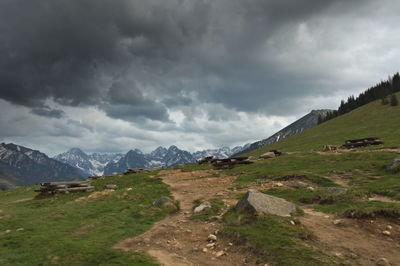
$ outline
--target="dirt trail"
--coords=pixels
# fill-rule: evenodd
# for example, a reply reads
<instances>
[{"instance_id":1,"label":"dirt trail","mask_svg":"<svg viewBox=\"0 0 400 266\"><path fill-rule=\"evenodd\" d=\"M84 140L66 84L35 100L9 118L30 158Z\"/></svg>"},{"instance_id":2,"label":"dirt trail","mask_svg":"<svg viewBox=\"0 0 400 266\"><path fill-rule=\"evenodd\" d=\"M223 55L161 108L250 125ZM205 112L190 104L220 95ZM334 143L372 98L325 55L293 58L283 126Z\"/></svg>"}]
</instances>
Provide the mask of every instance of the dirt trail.
<instances>
[{"instance_id":1,"label":"dirt trail","mask_svg":"<svg viewBox=\"0 0 400 266\"><path fill-rule=\"evenodd\" d=\"M354 263L355 262L364 265L376 265L377 259L384 257L393 265L400 265L400 257L399 253L400 247L399 234L394 232L399 232L400 227L396 221L392 222L382 219L377 219L371 220L367 219L361 220L339 218L309 209L304 209L305 215L300 218L301 223L314 233L322 244L321 248L328 254L339 257ZM387 229L387 226L391 226L392 236L385 236L382 232ZM339 224L333 225L335 220Z\"/></svg>"},{"instance_id":2,"label":"dirt trail","mask_svg":"<svg viewBox=\"0 0 400 266\"><path fill-rule=\"evenodd\" d=\"M166 170L161 172L163 181L170 186L170 190L176 200L180 201L181 211L176 214L172 215L157 223L148 231L138 236L124 240L113 247L124 250L144 251L157 259L160 264L168 266L205 265L256 265L257 258L251 253L245 253L238 247L230 244L228 239L225 239L217 234L218 239L214 248L208 247L207 237L219 229L221 225L217 222L208 222L191 219L193 204L193 200L200 199L220 198L224 201L226 209L237 203L236 195L240 192L244 192L249 188L262 189L275 186L274 182L258 184L250 184L248 188L233 191L231 189L235 177L229 176L210 177L215 171L204 171L182 172L178 170ZM317 236L314 248L330 255L340 257L351 264L376 265L376 260L383 257L388 259L394 265L400 265L400 221L394 220L377 219L371 220L367 219L361 220L340 218L340 224L336 226L333 222L337 217L314 211L304 206L305 215L300 218L301 223ZM383 235L383 231L387 230L387 226L391 226L391 236ZM216 253L222 251L226 254L218 257ZM284 186L288 184L282 182Z\"/></svg>"},{"instance_id":3,"label":"dirt trail","mask_svg":"<svg viewBox=\"0 0 400 266\"><path fill-rule=\"evenodd\" d=\"M234 178L230 176L208 177L214 171L203 171L183 172L175 170L167 170L161 172L163 181L170 186L170 190L176 200L180 200L181 211L155 224L150 230L139 236L122 241L113 247L127 251L130 250L139 250L144 251L154 257L163 265L171 266L184 265L243 265L247 264L254 265L254 259L251 254L247 254L240 252L238 248L230 245L229 241L222 238L217 234L218 239L214 248L205 246L210 243L206 241L209 234L214 234L220 227L219 222L208 222L191 219L193 205L193 201L201 198L205 199L216 198L220 198L224 200L227 209L232 203L232 197L234 196L229 189L232 185ZM223 251L224 255L218 257L217 252Z\"/></svg>"}]
</instances>

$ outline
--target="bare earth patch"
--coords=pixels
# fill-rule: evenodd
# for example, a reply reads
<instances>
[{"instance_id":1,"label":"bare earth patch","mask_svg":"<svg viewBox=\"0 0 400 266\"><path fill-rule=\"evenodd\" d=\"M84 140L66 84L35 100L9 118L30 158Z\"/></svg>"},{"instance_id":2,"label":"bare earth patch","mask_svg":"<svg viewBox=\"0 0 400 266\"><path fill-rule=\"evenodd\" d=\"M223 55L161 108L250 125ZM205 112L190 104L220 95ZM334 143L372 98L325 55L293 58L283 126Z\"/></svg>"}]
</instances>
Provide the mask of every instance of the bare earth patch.
<instances>
[{"instance_id":1,"label":"bare earth patch","mask_svg":"<svg viewBox=\"0 0 400 266\"><path fill-rule=\"evenodd\" d=\"M252 266L255 259L252 254L247 254L242 252L236 247L231 246L228 240L219 237L218 232L220 225L218 222L210 222L191 219L193 205L193 201L200 198L206 199L219 197L224 200L227 205L229 205L227 199L232 197L232 193L228 188L232 186L232 181L236 178L231 176L209 177L211 178L203 177L210 174L210 171L203 171L183 172L175 170L168 170L160 172L164 182L170 186L170 190L176 200L180 200L181 211L157 223L148 231L143 234L136 237L124 240L113 247L124 250L137 250L144 251L156 258L163 265L242 265L246 264L244 260ZM209 234L215 234L216 231L218 239L214 247L207 247L207 239Z\"/></svg>"},{"instance_id":2,"label":"bare earth patch","mask_svg":"<svg viewBox=\"0 0 400 266\"><path fill-rule=\"evenodd\" d=\"M358 263L362 265L376 265L377 259L384 257L393 265L400 265L400 257L399 253L400 243L399 235L400 225L395 222L391 223L383 219L365 220L347 219L339 218L309 209L305 209L305 215L300 218L301 223L314 233L318 238L325 253L334 256L340 257L351 263ZM389 237L381 233L386 230L389 225L393 233ZM336 226L333 221L340 221Z\"/></svg>"}]
</instances>

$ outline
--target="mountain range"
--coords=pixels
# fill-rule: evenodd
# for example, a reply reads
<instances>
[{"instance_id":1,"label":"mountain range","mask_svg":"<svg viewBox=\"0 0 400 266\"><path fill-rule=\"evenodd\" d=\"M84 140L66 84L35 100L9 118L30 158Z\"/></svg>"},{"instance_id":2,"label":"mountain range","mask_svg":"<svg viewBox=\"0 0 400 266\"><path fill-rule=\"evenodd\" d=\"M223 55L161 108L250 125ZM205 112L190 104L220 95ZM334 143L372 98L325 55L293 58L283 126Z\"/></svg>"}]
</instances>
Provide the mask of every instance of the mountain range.
<instances>
[{"instance_id":1,"label":"mountain range","mask_svg":"<svg viewBox=\"0 0 400 266\"><path fill-rule=\"evenodd\" d=\"M20 185L32 185L40 182L53 181L60 181L81 179L85 176L84 172L68 164L63 163L48 157L44 153L21 146L10 143L9 144L1 143L0 146L0 190L6 189Z\"/></svg>"},{"instance_id":2,"label":"mountain range","mask_svg":"<svg viewBox=\"0 0 400 266\"><path fill-rule=\"evenodd\" d=\"M168 148L160 147L151 152L146 154L138 149L132 149L125 154L115 153L97 153L87 154L78 148L73 148L52 158L50 158L43 153L11 143L9 144L1 143L0 148L0 189L4 189L15 186L22 185L31 185L39 182L50 181L73 180L95 175L108 175L115 172L120 173L124 172L127 168L150 168L159 167L166 168L189 163L193 163L202 158L212 156L219 158L226 158L234 156L266 146L293 135L297 134L318 124L318 116L324 116L331 110L314 110L270 137L254 143L232 148L227 147L197 151L193 153L180 149L173 145Z\"/></svg>"},{"instance_id":3,"label":"mountain range","mask_svg":"<svg viewBox=\"0 0 400 266\"><path fill-rule=\"evenodd\" d=\"M101 154L97 153L91 154L87 154L78 148L73 148L66 152L58 155L53 158L59 161L65 163L80 169L88 176L95 175L108 175L115 172L120 173L124 172L127 168L150 168L159 167L166 168L189 163L193 163L202 158L209 156L213 156L217 158L227 158L247 147L238 146L231 149L229 147L225 147L217 149L211 149L190 153L173 145L168 148L162 147L160 146L153 151L147 154L138 149L134 149L127 152L125 155L121 154Z\"/></svg>"},{"instance_id":4,"label":"mountain range","mask_svg":"<svg viewBox=\"0 0 400 266\"><path fill-rule=\"evenodd\" d=\"M241 150L237 153L234 154L234 156L249 152L258 149L262 147L267 146L286 138L297 134L302 132L307 129L314 127L318 125L318 116L324 117L333 110L325 109L319 110L313 110L309 113L294 122L271 136L267 138L253 143Z\"/></svg>"}]
</instances>

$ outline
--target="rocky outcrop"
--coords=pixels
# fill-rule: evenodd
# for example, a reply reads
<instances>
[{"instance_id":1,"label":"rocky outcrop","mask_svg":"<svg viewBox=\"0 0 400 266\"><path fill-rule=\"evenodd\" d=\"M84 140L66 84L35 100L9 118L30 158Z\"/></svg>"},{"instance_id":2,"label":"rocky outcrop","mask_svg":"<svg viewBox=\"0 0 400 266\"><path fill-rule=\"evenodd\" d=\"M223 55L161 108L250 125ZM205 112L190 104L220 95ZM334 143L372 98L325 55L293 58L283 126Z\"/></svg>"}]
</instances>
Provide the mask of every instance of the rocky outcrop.
<instances>
[{"instance_id":1,"label":"rocky outcrop","mask_svg":"<svg viewBox=\"0 0 400 266\"><path fill-rule=\"evenodd\" d=\"M259 212L269 214L281 216L289 216L296 211L296 205L283 199L262 193L256 190L250 190L239 200L235 207L237 211L247 211L257 213Z\"/></svg>"}]
</instances>

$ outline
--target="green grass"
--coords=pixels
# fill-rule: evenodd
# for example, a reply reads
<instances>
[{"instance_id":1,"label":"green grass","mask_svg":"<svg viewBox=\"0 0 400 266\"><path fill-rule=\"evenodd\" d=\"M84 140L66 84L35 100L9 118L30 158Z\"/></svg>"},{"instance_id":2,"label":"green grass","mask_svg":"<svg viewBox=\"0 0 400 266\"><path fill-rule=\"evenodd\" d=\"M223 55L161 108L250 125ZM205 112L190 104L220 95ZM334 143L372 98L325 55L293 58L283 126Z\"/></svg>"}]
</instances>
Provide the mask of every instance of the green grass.
<instances>
[{"instance_id":1,"label":"green grass","mask_svg":"<svg viewBox=\"0 0 400 266\"><path fill-rule=\"evenodd\" d=\"M90 193L81 193L61 194L50 197L15 203L11 202L18 199L35 196L30 187L19 188L0 193L0 215L11 215L10 218L0 219L0 232L11 230L9 234L0 234L0 265L155 265L154 261L143 254L135 252L123 252L112 248L113 245L123 239L137 235L149 229L153 223L163 218L170 210L166 208L151 207L150 203L161 196L170 196L167 186L158 179L152 179L147 176L155 173L146 173L127 176L118 176L92 181L96 191L102 191L106 184L117 184L119 189L108 195L94 200L74 201L78 198L86 196ZM24 228L24 231L16 232L17 228Z\"/></svg>"},{"instance_id":2,"label":"green grass","mask_svg":"<svg viewBox=\"0 0 400 266\"><path fill-rule=\"evenodd\" d=\"M277 149L285 151L301 151L322 150L323 146L327 144L332 145L343 145L345 140L367 137L380 137L386 147L394 146L399 147L400 123L400 106L382 105L379 100L356 109L351 112L344 115L328 121L294 136L282 140L276 143L245 154L247 156L258 156L272 149ZM400 93L397 93L397 97L400 97Z\"/></svg>"},{"instance_id":3,"label":"green grass","mask_svg":"<svg viewBox=\"0 0 400 266\"><path fill-rule=\"evenodd\" d=\"M268 265L294 266L307 265L333 265L335 259L326 256L305 245L308 242L313 241L314 237L308 230L299 226L294 226L290 224L290 218L285 218L274 216L266 216L264 217L254 216L244 213L239 213L232 209L224 215L225 225L221 232L227 236L233 238L237 245L242 245L250 251L258 255L259 259L258 263L268 263Z\"/></svg>"},{"instance_id":4,"label":"green grass","mask_svg":"<svg viewBox=\"0 0 400 266\"><path fill-rule=\"evenodd\" d=\"M213 220L213 217L220 215L222 210L224 206L224 202L220 199L216 198L211 199L207 200L211 204L211 208L203 210L203 211L198 214L194 214L191 219L197 219L205 221L208 221ZM202 199L198 199L193 202L194 207L195 207L199 206L202 202L207 201Z\"/></svg>"}]
</instances>

